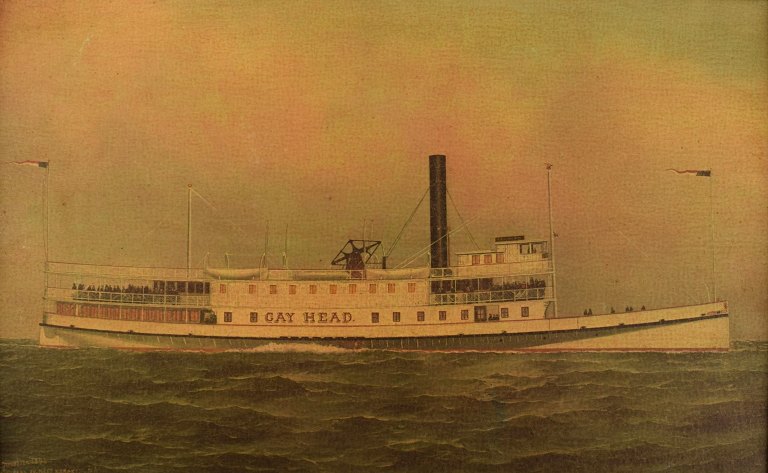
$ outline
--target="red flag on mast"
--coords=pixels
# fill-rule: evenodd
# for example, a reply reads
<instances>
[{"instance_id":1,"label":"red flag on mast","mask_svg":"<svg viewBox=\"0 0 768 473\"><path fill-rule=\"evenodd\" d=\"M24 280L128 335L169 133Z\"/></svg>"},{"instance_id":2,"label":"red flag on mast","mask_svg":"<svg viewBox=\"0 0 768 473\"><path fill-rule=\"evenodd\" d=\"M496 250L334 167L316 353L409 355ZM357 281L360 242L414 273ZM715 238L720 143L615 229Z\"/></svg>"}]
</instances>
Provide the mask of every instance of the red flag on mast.
<instances>
[{"instance_id":1,"label":"red flag on mast","mask_svg":"<svg viewBox=\"0 0 768 473\"><path fill-rule=\"evenodd\" d=\"M47 168L49 163L46 161L26 160L24 161L14 161L9 163L19 165L25 165L34 166L42 168Z\"/></svg>"},{"instance_id":2,"label":"red flag on mast","mask_svg":"<svg viewBox=\"0 0 768 473\"><path fill-rule=\"evenodd\" d=\"M711 177L711 170L683 170L671 169L667 169L667 171L672 171L677 173L678 174L694 174L695 176L710 177Z\"/></svg>"}]
</instances>

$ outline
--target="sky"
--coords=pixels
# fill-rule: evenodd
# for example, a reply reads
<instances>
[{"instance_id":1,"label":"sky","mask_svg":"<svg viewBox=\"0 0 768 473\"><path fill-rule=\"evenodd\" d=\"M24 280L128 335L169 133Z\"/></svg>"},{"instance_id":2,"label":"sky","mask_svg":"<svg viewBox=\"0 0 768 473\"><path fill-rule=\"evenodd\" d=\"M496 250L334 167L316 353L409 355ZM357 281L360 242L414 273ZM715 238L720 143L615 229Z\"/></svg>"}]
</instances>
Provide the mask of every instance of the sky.
<instances>
[{"instance_id":1,"label":"sky","mask_svg":"<svg viewBox=\"0 0 768 473\"><path fill-rule=\"evenodd\" d=\"M388 250L428 186L428 155L447 154L450 226L452 251L474 250L469 233L485 249L500 235L548 236L545 162L553 163L552 189L560 313L578 314L590 307L595 313L632 306L663 307L708 301L714 294L729 301L734 339L768 339L768 3L761 1L428 1L349 2L345 1L121 2L8 0L0 5L0 337L35 338L42 311L45 251L42 198L45 170L5 163L28 159L49 161L49 259L97 264L185 267L186 261L187 184L195 188L192 234L194 265L223 265L226 252L235 266L254 266L265 251L276 266L287 242L289 267L326 267L348 238L377 238ZM390 256L395 265L429 244L428 213L423 204ZM712 169L712 178L675 174L668 169Z\"/></svg>"}]
</instances>

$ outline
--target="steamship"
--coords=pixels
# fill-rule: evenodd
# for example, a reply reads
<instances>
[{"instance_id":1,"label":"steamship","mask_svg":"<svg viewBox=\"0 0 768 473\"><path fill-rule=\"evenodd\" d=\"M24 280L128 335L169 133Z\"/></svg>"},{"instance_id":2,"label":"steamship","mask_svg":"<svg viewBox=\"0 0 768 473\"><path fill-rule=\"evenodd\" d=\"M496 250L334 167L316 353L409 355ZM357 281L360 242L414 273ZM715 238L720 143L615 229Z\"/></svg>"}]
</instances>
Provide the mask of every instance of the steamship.
<instances>
[{"instance_id":1,"label":"steamship","mask_svg":"<svg viewBox=\"0 0 768 473\"><path fill-rule=\"evenodd\" d=\"M430 266L421 268L390 268L381 253L381 240L349 240L333 260L334 270L298 270L266 268L191 268L189 250L187 269L102 266L56 262L47 262L45 308L39 334L40 345L60 347L104 347L147 350L229 350L323 346L351 349L417 350L568 351L664 351L727 350L730 344L728 307L725 301L597 315L562 315L557 312L555 266L550 198L550 235L545 240L518 235L497 237L491 249L455 253L454 264L450 264L446 200L446 158L442 155L429 156Z\"/></svg>"}]
</instances>

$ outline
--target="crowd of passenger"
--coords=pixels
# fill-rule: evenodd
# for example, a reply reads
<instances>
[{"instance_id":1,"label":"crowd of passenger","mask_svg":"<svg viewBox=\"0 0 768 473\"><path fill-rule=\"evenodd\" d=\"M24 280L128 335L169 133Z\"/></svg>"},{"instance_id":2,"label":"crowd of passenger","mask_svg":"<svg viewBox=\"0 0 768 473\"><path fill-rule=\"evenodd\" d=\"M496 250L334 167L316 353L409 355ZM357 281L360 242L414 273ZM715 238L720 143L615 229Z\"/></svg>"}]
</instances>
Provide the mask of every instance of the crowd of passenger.
<instances>
[{"instance_id":1,"label":"crowd of passenger","mask_svg":"<svg viewBox=\"0 0 768 473\"><path fill-rule=\"evenodd\" d=\"M546 280L540 279L530 278L528 282L515 282L502 284L501 286L494 286L494 291L497 288L501 290L515 290L522 289L541 288L546 287Z\"/></svg>"},{"instance_id":2,"label":"crowd of passenger","mask_svg":"<svg viewBox=\"0 0 768 473\"><path fill-rule=\"evenodd\" d=\"M450 281L434 281L432 284L432 293L465 293L495 291L510 291L545 288L547 285L546 280L541 279L531 278L527 281L516 281L500 284L494 284L493 278L483 278L479 279L470 279Z\"/></svg>"},{"instance_id":3,"label":"crowd of passenger","mask_svg":"<svg viewBox=\"0 0 768 473\"><path fill-rule=\"evenodd\" d=\"M174 288L169 286L163 288L159 287L153 287L146 285L137 285L129 284L126 286L112 285L108 284L102 285L89 285L73 283L72 287L73 291L73 299L78 300L101 301L115 301L137 303L149 303L158 302L158 297L161 297L165 303L175 304L180 302L180 292Z\"/></svg>"},{"instance_id":4,"label":"crowd of passenger","mask_svg":"<svg viewBox=\"0 0 768 473\"><path fill-rule=\"evenodd\" d=\"M153 288L147 285L142 286L138 286L130 284L126 286L98 285L100 286L79 284L73 283L72 290L102 293L120 293L143 294L168 295L178 295L180 292L170 287L166 290L161 290Z\"/></svg>"},{"instance_id":5,"label":"crowd of passenger","mask_svg":"<svg viewBox=\"0 0 768 473\"><path fill-rule=\"evenodd\" d=\"M583 314L583 315L587 316L588 315L593 315L592 308L587 308L589 309L584 309ZM624 312L634 312L635 310L633 306L626 306ZM612 314L616 314L616 311L614 307L610 307L610 313ZM643 304L639 310L645 312L646 308Z\"/></svg>"}]
</instances>

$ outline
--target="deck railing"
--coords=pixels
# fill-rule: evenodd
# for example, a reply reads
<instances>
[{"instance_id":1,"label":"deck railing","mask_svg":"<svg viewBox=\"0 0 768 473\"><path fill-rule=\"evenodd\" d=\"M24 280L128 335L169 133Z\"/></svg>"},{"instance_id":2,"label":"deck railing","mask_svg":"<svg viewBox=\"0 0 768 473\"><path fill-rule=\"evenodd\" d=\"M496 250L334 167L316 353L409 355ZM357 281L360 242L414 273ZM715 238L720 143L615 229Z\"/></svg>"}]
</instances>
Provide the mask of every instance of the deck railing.
<instances>
[{"instance_id":1,"label":"deck railing","mask_svg":"<svg viewBox=\"0 0 768 473\"><path fill-rule=\"evenodd\" d=\"M447 268L434 268L430 270L430 278L435 279L482 278L486 278L510 276L518 276L548 273L552 271L552 265L550 260L536 260L538 261L524 262L483 264L464 266L455 266Z\"/></svg>"},{"instance_id":2,"label":"deck railing","mask_svg":"<svg viewBox=\"0 0 768 473\"><path fill-rule=\"evenodd\" d=\"M461 292L430 294L430 304L446 305L459 304L467 304L483 302L519 301L530 300L541 300L551 297L551 293L550 288L543 287L541 288L516 289L489 291Z\"/></svg>"},{"instance_id":3,"label":"deck railing","mask_svg":"<svg viewBox=\"0 0 768 473\"><path fill-rule=\"evenodd\" d=\"M210 295L176 295L154 294L132 293L120 293L76 290L78 291L72 291L71 299L75 301L82 301L105 302L135 304L170 305L195 306L206 306L210 304Z\"/></svg>"}]
</instances>

